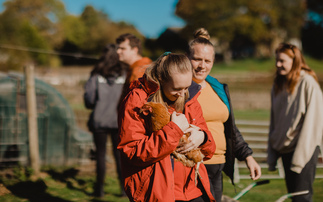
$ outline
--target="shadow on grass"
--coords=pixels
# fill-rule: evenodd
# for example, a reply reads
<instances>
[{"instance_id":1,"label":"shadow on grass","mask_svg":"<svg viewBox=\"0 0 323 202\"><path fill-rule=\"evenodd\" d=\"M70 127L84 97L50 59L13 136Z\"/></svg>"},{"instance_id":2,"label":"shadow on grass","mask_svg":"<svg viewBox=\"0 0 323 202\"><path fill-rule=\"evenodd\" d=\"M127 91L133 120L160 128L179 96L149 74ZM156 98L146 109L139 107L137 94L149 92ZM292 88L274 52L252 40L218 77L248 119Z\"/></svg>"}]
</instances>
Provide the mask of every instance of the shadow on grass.
<instances>
[{"instance_id":1,"label":"shadow on grass","mask_svg":"<svg viewBox=\"0 0 323 202\"><path fill-rule=\"evenodd\" d=\"M43 180L38 180L34 182L30 181L20 182L13 185L12 186L8 186L7 189L11 191L12 194L18 197L28 199L28 201L33 202L45 201L48 202L69 202L66 200L62 199L58 197L55 197L47 193L46 192L47 187Z\"/></svg>"},{"instance_id":2,"label":"shadow on grass","mask_svg":"<svg viewBox=\"0 0 323 202\"><path fill-rule=\"evenodd\" d=\"M89 196L92 196L93 193L91 193L88 191L86 191L90 183L91 186L93 183L81 179L77 179L77 177L76 177L79 172L79 170L74 168L69 168L69 169L61 171L61 172L54 170L56 169L51 169L46 171L54 180L66 183L66 187L71 190L79 191Z\"/></svg>"},{"instance_id":3,"label":"shadow on grass","mask_svg":"<svg viewBox=\"0 0 323 202\"><path fill-rule=\"evenodd\" d=\"M80 170L73 168L63 169L51 168L42 170L41 177L36 180L31 180L29 176L27 176L23 168L19 169L9 169L1 173L0 174L0 183L3 184L10 194L1 196L0 201L4 201L9 200L13 197L18 197L14 199L17 201L42 202L64 202L75 201L75 198L85 201L99 202L106 201L128 201L127 198L118 193L121 191L118 189L119 185L117 179L111 178L106 178L105 192L106 194L101 198L94 197L92 192L95 181L95 177L80 174Z\"/></svg>"},{"instance_id":4,"label":"shadow on grass","mask_svg":"<svg viewBox=\"0 0 323 202\"><path fill-rule=\"evenodd\" d=\"M100 198L96 198L93 196L93 192L88 191L95 186L94 178L92 179L82 179L77 177L78 173L79 175L79 170L75 168L70 168L62 171L58 171L54 169L50 169L45 171L46 172L50 175L53 180L59 181L66 184L66 186L68 189L76 191L81 192L90 197L94 197L94 198L88 200L91 201L96 202L109 201L104 199L106 198L104 197ZM112 193L108 193L108 195L116 197L120 197L124 196L122 194Z\"/></svg>"},{"instance_id":5,"label":"shadow on grass","mask_svg":"<svg viewBox=\"0 0 323 202\"><path fill-rule=\"evenodd\" d=\"M61 172L57 171L53 169L51 169L44 172L46 172L55 180L63 182L67 182L68 179L73 178L75 179L77 175L79 172L79 170L74 168L70 168L70 169L65 170Z\"/></svg>"}]
</instances>

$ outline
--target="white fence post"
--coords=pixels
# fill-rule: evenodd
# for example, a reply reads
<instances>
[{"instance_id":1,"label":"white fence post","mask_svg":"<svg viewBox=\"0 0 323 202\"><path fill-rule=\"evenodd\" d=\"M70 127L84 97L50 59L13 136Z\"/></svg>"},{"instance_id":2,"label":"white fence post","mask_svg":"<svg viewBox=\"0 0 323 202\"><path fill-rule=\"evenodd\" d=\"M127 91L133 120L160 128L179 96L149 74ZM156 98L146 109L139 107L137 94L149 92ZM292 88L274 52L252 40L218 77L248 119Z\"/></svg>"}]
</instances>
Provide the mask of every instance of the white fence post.
<instances>
[{"instance_id":1,"label":"white fence post","mask_svg":"<svg viewBox=\"0 0 323 202\"><path fill-rule=\"evenodd\" d=\"M28 127L29 147L29 151L30 163L35 175L38 176L39 174L39 155L38 134L37 114L36 101L35 85L34 74L34 66L30 65L26 66L25 67L25 72L26 94L27 111L28 123Z\"/></svg>"}]
</instances>

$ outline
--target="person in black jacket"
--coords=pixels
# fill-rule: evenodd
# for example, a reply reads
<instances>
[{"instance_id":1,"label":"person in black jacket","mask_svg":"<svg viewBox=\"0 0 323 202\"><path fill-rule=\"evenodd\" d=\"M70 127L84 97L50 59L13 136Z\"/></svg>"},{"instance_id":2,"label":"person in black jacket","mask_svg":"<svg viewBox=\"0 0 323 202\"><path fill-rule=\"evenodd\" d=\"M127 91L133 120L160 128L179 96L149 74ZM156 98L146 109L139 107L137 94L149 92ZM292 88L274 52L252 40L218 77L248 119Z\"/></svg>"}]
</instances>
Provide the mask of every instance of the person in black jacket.
<instances>
[{"instance_id":1,"label":"person in black jacket","mask_svg":"<svg viewBox=\"0 0 323 202\"><path fill-rule=\"evenodd\" d=\"M221 201L223 188L222 181L223 177L221 172L223 171L230 177L233 184L234 164L235 158L241 161L245 161L250 171L250 175L253 180L259 179L261 175L261 168L252 156L252 150L244 140L235 123L227 84L222 84L216 79L208 75L213 67L215 53L213 45L209 40L210 37L206 29L201 28L196 31L194 35L194 39L189 43L189 57L193 67L193 81L201 85L202 89L198 100L201 105L204 117L206 121L208 128L211 132L216 144L216 150L212 158L204 163L207 169L211 187L211 191L217 202Z\"/></svg>"},{"instance_id":2,"label":"person in black jacket","mask_svg":"<svg viewBox=\"0 0 323 202\"><path fill-rule=\"evenodd\" d=\"M88 121L88 128L93 134L93 139L95 144L96 150L95 156L96 160L96 184L94 188L94 195L98 197L104 197L104 182L106 169L106 165L105 161L107 137L110 133L113 145L113 151L117 169L120 184L122 192L122 195L125 195L122 187L121 176L120 155L117 149L118 137L117 110L120 98L125 81L128 65L120 61L116 49L116 45L110 44L105 47L102 55L99 60L99 61L94 67L90 74L90 77L86 83L84 89L85 89L84 96L84 101L86 108L93 110Z\"/></svg>"}]
</instances>

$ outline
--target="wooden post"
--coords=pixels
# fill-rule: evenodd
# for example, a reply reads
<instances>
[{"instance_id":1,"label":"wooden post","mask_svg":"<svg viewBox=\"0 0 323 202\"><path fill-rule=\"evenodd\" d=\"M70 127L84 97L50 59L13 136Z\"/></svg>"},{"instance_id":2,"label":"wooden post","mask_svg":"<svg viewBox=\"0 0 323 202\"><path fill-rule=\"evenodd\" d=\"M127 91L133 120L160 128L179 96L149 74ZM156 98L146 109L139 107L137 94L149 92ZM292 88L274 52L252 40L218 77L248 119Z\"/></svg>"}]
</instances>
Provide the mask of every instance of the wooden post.
<instances>
[{"instance_id":1,"label":"wooden post","mask_svg":"<svg viewBox=\"0 0 323 202\"><path fill-rule=\"evenodd\" d=\"M30 165L34 171L34 173L37 177L39 174L39 154L38 133L37 115L36 100L35 86L34 73L34 66L32 65L29 65L25 66L25 72L26 94L27 108L28 126L29 148Z\"/></svg>"}]
</instances>

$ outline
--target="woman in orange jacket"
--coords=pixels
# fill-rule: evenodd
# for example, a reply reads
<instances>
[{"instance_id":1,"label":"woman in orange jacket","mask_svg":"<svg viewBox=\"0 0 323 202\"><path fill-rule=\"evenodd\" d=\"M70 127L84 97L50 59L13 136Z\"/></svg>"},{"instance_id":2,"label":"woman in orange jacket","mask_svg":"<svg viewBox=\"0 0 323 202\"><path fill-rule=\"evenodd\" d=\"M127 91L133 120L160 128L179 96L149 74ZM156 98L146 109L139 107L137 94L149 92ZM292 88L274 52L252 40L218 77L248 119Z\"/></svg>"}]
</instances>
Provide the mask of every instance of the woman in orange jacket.
<instances>
[{"instance_id":1,"label":"woman in orange jacket","mask_svg":"<svg viewBox=\"0 0 323 202\"><path fill-rule=\"evenodd\" d=\"M206 169L203 163L199 169L200 177L196 186L194 181L196 166L192 167L186 167L180 162L174 160L171 155L174 150L184 153L195 148L199 148L204 155L204 160L211 158L215 150L215 143L206 125L201 108L197 100L201 87L192 81L192 67L188 58L182 54L176 54L167 52L157 59L146 71L143 77L131 83L130 87L130 91L123 101L119 111L119 143L118 148L121 153L122 172L124 181L124 186L126 193L131 201L215 201L210 191L210 186ZM171 114L171 120L160 130L153 132L148 132L148 125L138 111L145 103L149 101L161 103L166 106ZM190 132L189 143L183 146L178 146L180 139L185 132ZM191 124L198 127L190 127Z\"/></svg>"}]
</instances>

